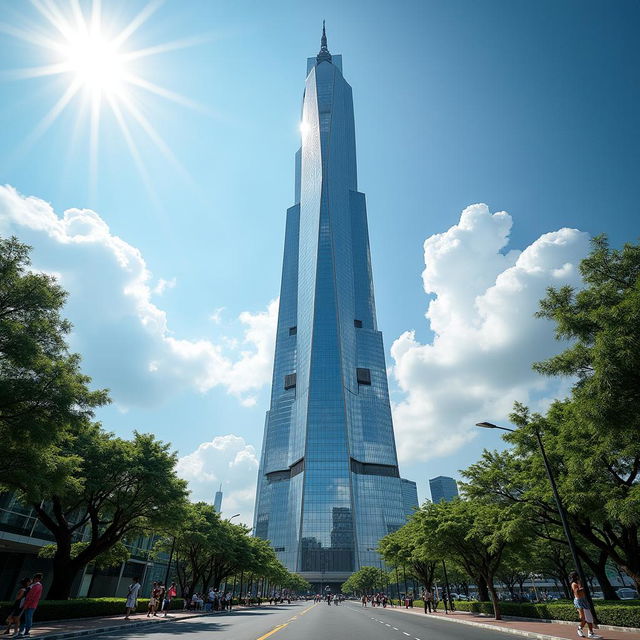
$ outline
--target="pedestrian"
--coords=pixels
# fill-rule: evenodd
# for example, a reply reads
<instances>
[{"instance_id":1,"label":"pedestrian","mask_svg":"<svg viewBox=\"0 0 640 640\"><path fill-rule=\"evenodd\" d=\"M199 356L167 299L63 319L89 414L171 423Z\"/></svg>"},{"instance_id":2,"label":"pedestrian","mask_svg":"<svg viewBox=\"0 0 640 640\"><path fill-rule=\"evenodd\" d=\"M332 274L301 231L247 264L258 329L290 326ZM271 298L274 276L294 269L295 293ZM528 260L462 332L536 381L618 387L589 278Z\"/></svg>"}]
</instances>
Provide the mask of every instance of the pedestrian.
<instances>
[{"instance_id":1,"label":"pedestrian","mask_svg":"<svg viewBox=\"0 0 640 640\"><path fill-rule=\"evenodd\" d=\"M15 637L30 637L30 630L32 626L34 614L37 608L42 595L43 587L41 581L43 577L41 573L34 574L29 590L24 596L23 611L20 619L19 632Z\"/></svg>"},{"instance_id":2,"label":"pedestrian","mask_svg":"<svg viewBox=\"0 0 640 640\"><path fill-rule=\"evenodd\" d=\"M434 613L437 612L439 601L437 587L432 593L433 611Z\"/></svg>"},{"instance_id":3,"label":"pedestrian","mask_svg":"<svg viewBox=\"0 0 640 640\"><path fill-rule=\"evenodd\" d=\"M150 617L152 614L156 616L157 603L158 583L154 581L152 584L152 588L148 604L148 608L147 617Z\"/></svg>"},{"instance_id":4,"label":"pedestrian","mask_svg":"<svg viewBox=\"0 0 640 640\"><path fill-rule=\"evenodd\" d=\"M601 636L593 632L593 624L594 621L592 612L586 597L586 593L584 587L580 581L578 574L574 571L569 574L569 579L574 597L574 607L578 610L580 621L577 631L578 636L585 637L583 629L586 623L589 629L588 638L601 638Z\"/></svg>"},{"instance_id":5,"label":"pedestrian","mask_svg":"<svg viewBox=\"0 0 640 640\"><path fill-rule=\"evenodd\" d=\"M361 599L361 606L366 607L367 607L367 596L368 595L364 594Z\"/></svg>"},{"instance_id":6,"label":"pedestrian","mask_svg":"<svg viewBox=\"0 0 640 640\"><path fill-rule=\"evenodd\" d=\"M139 581L139 577L135 576L137 577L133 577L133 582L129 585L127 597L126 602L126 611L125 620L130 619L130 614L136 610L138 596L141 586Z\"/></svg>"},{"instance_id":7,"label":"pedestrian","mask_svg":"<svg viewBox=\"0 0 640 640\"><path fill-rule=\"evenodd\" d=\"M8 626L4 633L4 635L10 634L12 627L14 628L14 634L18 634L20 619L23 611L24 601L31 584L31 578L25 578L20 581L20 585L16 594L13 606L6 620Z\"/></svg>"},{"instance_id":8,"label":"pedestrian","mask_svg":"<svg viewBox=\"0 0 640 640\"><path fill-rule=\"evenodd\" d=\"M168 612L171 606L171 602L173 598L177 596L177 590L175 582L172 582L166 592L165 599L163 605L164 613L164 617L167 617Z\"/></svg>"},{"instance_id":9,"label":"pedestrian","mask_svg":"<svg viewBox=\"0 0 640 640\"><path fill-rule=\"evenodd\" d=\"M160 583L159 582L157 590L157 596L156 600L157 604L156 608L156 612L154 612L154 616L157 616L157 612L158 610L162 611L164 607L165 602L166 588L164 584Z\"/></svg>"}]
</instances>

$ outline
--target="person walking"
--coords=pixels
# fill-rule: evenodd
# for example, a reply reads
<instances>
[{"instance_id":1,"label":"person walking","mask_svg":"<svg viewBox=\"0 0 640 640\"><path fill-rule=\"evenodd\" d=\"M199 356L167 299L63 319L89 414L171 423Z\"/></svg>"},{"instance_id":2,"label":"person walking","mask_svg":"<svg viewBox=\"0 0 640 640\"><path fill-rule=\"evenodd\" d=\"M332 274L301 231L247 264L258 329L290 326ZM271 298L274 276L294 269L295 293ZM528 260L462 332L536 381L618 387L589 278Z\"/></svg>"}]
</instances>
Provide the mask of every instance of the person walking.
<instances>
[{"instance_id":1,"label":"person walking","mask_svg":"<svg viewBox=\"0 0 640 640\"><path fill-rule=\"evenodd\" d=\"M587 638L599 638L603 637L593 632L593 614L586 598L586 593L584 587L580 581L578 574L574 571L569 574L569 579L574 597L574 606L578 611L580 620L580 624L577 628L577 635L581 637L585 637L583 628L587 624L589 631Z\"/></svg>"},{"instance_id":2,"label":"person walking","mask_svg":"<svg viewBox=\"0 0 640 640\"><path fill-rule=\"evenodd\" d=\"M172 599L177 596L177 590L175 582L172 582L166 592L165 599L163 605L164 613L164 617L167 617L170 608Z\"/></svg>"},{"instance_id":3,"label":"person walking","mask_svg":"<svg viewBox=\"0 0 640 640\"><path fill-rule=\"evenodd\" d=\"M126 611L125 620L129 620L131 613L135 611L137 604L138 595L141 587L139 580L139 577L133 577L133 582L129 585L127 597L125 607L126 605Z\"/></svg>"},{"instance_id":4,"label":"person walking","mask_svg":"<svg viewBox=\"0 0 640 640\"><path fill-rule=\"evenodd\" d=\"M43 587L41 581L43 577L41 573L35 573L32 579L32 582L28 591L24 596L23 611L20 621L19 632L15 637L30 637L30 631L32 626L34 614L37 608L42 595Z\"/></svg>"},{"instance_id":5,"label":"person walking","mask_svg":"<svg viewBox=\"0 0 640 640\"><path fill-rule=\"evenodd\" d=\"M158 584L155 580L152 585L152 588L148 604L148 608L147 617L150 617L153 613L154 617L156 615L157 605Z\"/></svg>"},{"instance_id":6,"label":"person walking","mask_svg":"<svg viewBox=\"0 0 640 640\"><path fill-rule=\"evenodd\" d=\"M14 630L14 634L18 634L20 619L23 611L24 601L31 584L31 578L25 578L20 581L20 585L16 594L13 606L6 620L7 628L4 632L4 635L10 634L13 626Z\"/></svg>"}]
</instances>

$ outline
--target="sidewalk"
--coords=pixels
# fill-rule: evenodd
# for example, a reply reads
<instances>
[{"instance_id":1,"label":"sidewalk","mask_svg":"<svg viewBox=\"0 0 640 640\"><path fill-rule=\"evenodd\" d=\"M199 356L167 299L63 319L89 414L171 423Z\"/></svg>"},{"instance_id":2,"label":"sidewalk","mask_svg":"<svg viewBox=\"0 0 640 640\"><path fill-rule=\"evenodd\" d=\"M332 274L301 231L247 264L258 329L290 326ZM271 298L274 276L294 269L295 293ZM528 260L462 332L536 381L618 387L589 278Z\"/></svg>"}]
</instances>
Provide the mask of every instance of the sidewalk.
<instances>
[{"instance_id":1,"label":"sidewalk","mask_svg":"<svg viewBox=\"0 0 640 640\"><path fill-rule=\"evenodd\" d=\"M133 614L130 620L125 620L124 615L101 617L38 622L37 615L30 636L42 640L59 640L114 631L124 628L131 628L173 621L179 621L192 618L220 614L224 611L216 612L173 610L166 616L146 617L146 613ZM14 636L6 636L7 639ZM234 609L245 607L234 607Z\"/></svg>"},{"instance_id":2,"label":"sidewalk","mask_svg":"<svg viewBox=\"0 0 640 640\"><path fill-rule=\"evenodd\" d=\"M436 613L424 614L423 610L418 608L408 609L394 606L394 610L401 610L406 613L425 617L430 616L456 624L464 624L522 636L539 640L573 640L578 637L576 632L577 622L573 624L565 622L530 621L510 619L498 620L472 613L458 611L446 614L442 610ZM607 640L640 640L640 631L633 629L626 629L618 627L614 630L604 626L594 631ZM585 626L585 635L588 630Z\"/></svg>"}]
</instances>

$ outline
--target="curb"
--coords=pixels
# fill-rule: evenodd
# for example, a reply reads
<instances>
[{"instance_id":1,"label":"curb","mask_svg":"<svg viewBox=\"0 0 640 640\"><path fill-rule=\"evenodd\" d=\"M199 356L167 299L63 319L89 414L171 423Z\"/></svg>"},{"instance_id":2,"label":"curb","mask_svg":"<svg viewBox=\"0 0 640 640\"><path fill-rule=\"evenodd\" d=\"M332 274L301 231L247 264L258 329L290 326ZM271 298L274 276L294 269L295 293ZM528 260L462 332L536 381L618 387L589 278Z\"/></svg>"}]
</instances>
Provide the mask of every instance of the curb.
<instances>
[{"instance_id":1,"label":"curb","mask_svg":"<svg viewBox=\"0 0 640 640\"><path fill-rule=\"evenodd\" d=\"M491 624L473 621L456 619L442 616L437 616L435 619L453 623L482 628L494 631L530 638L537 640L566 640L566 638L524 630L509 628ZM404 610L415 615L419 615L418 611Z\"/></svg>"},{"instance_id":2,"label":"curb","mask_svg":"<svg viewBox=\"0 0 640 640\"><path fill-rule=\"evenodd\" d=\"M559 624L573 626L577 625L578 621L561 620L557 619L537 618L503 615L502 619L506 621L518 621L550 624ZM618 626L602 624L598 624L596 629L613 631L625 633L640 633L640 628ZM490 614L482 613L459 612L457 615L475 615L479 617L493 619ZM404 610L416 614L423 610L419 607L413 607L413 609ZM451 621L468 622L474 622L454 618L444 617L442 619ZM496 625L491 628L499 628ZM477 624L484 624L481 621Z\"/></svg>"},{"instance_id":3,"label":"curb","mask_svg":"<svg viewBox=\"0 0 640 640\"><path fill-rule=\"evenodd\" d=\"M507 620L531 622L535 622L552 623L568 625L576 625L577 621L560 620L554 619L532 618L512 616L503 616L503 619ZM626 627L602 624L598 624L597 629L614 631L628 633L640 633L640 628ZM480 615L488 615L486 614L477 614Z\"/></svg>"}]
</instances>

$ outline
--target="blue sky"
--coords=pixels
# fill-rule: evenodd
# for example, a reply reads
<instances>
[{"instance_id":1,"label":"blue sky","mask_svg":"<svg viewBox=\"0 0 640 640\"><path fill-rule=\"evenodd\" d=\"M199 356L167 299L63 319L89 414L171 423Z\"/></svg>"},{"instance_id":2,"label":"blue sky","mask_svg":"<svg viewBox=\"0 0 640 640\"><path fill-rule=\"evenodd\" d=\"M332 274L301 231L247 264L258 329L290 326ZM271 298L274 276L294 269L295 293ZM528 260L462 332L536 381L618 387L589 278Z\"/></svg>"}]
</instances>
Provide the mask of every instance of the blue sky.
<instances>
[{"instance_id":1,"label":"blue sky","mask_svg":"<svg viewBox=\"0 0 640 640\"><path fill-rule=\"evenodd\" d=\"M298 122L307 57L317 53L322 19L326 19L330 51L343 54L344 74L354 89L360 190L366 192L379 322L385 338L403 474L417 481L421 498L427 498L426 477L454 474L500 440L491 433L473 435L463 426L479 419L504 420L513 399L539 404L567 389L528 374L528 361L555 349L550 328L529 324L534 302L548 284L578 283L574 267L586 250L586 234L607 233L615 245L639 237L640 145L637 28L640 8L636 2L511 1L260 3L168 0L158 6L122 47L128 52L176 41L191 45L132 60L126 70L182 97L178 102L136 87L127 94L164 143L157 144L131 114L126 120L147 184L108 105L102 103L97 150L93 159L85 87L41 136L27 144L43 118L72 82L73 72L25 79L13 71L52 63L52 51L16 36L16 29L60 37L34 5L3 0L0 4L0 182L49 204L59 218L66 209L92 209L98 215L77 214L67 233L87 233L87 242L62 241L52 217L44 228L30 202L13 194L0 207L0 233L14 233L34 246L34 266L57 273L71 293L68 312L76 327L73 339L97 385L114 388L114 403L98 415L106 427L126 436L134 429L152 431L178 448L196 497L207 495L222 480L232 508L249 514L255 461L250 446L259 452L269 389L269 305L278 295L286 209L293 201L293 156L299 144ZM145 2L109 0L102 3L103 31L116 34L149 4ZM141 295L132 294L128 278L137 268ZM474 203L487 203L461 217L461 212ZM565 227L583 231L544 236ZM428 321L424 315L430 300L436 300ZM81 0L80 6L88 17L92 4ZM430 266L424 279L426 239ZM71 3L57 4L68 14Z\"/></svg>"}]
</instances>

